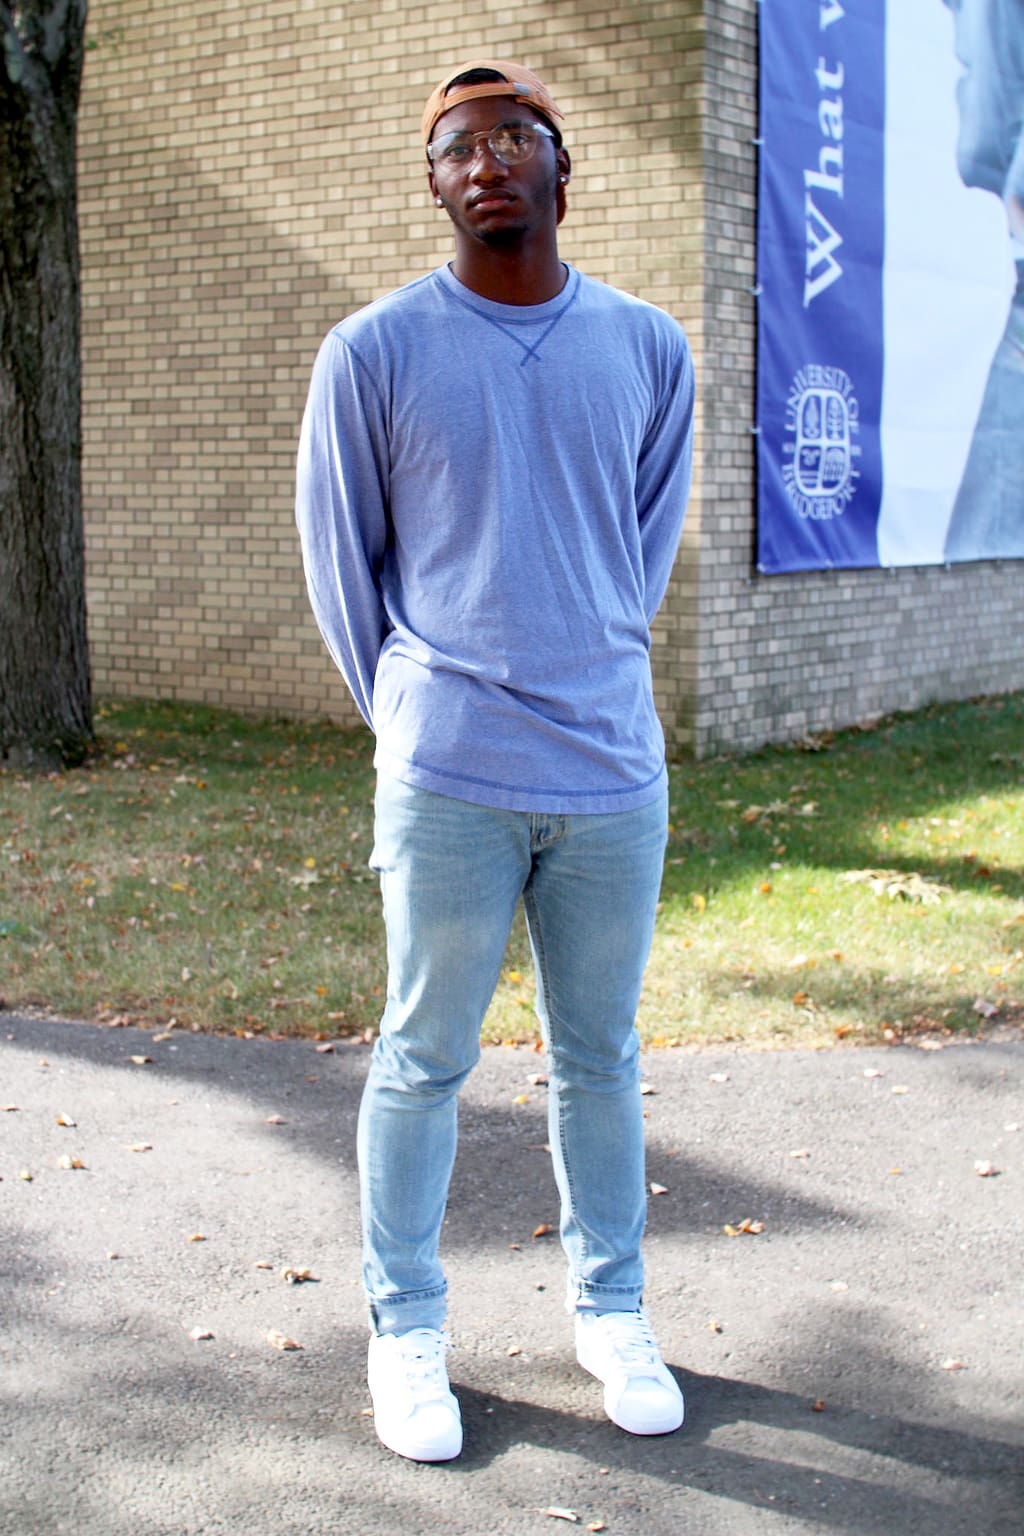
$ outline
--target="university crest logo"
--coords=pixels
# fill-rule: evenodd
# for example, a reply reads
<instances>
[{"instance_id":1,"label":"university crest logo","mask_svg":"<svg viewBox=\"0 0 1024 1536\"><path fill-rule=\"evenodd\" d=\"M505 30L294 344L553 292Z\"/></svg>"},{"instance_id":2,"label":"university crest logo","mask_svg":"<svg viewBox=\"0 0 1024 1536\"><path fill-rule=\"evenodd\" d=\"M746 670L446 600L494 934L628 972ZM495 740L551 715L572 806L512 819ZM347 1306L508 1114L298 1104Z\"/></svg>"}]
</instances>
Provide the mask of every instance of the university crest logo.
<instances>
[{"instance_id":1,"label":"university crest logo","mask_svg":"<svg viewBox=\"0 0 1024 1536\"><path fill-rule=\"evenodd\" d=\"M782 474L790 502L801 517L825 521L842 515L854 496L859 476L859 407L849 375L842 368L813 364L801 368L793 379L786 402L785 433L782 450Z\"/></svg>"}]
</instances>

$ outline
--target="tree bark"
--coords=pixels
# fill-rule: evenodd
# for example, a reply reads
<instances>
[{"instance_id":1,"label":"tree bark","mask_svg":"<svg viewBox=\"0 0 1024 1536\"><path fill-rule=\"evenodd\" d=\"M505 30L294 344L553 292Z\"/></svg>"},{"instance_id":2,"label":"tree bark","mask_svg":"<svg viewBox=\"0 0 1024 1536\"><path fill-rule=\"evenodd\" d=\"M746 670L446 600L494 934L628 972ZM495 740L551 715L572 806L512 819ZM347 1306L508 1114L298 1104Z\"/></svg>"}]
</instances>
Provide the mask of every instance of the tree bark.
<instances>
[{"instance_id":1,"label":"tree bark","mask_svg":"<svg viewBox=\"0 0 1024 1536\"><path fill-rule=\"evenodd\" d=\"M85 44L87 0L0 0L0 764L47 767L80 761L93 738L86 614L81 472L80 280L77 211L77 117Z\"/></svg>"}]
</instances>

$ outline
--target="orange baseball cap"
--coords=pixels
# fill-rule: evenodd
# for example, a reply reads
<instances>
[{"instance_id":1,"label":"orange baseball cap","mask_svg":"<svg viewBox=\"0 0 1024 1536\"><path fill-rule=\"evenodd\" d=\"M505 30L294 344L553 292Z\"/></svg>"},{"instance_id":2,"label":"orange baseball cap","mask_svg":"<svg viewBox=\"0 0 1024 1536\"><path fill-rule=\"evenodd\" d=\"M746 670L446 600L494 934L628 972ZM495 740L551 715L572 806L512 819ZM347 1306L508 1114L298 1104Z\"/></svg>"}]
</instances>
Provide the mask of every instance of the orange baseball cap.
<instances>
[{"instance_id":1,"label":"orange baseball cap","mask_svg":"<svg viewBox=\"0 0 1024 1536\"><path fill-rule=\"evenodd\" d=\"M564 120L564 115L558 108L549 90L534 72L521 64L508 61L475 60L452 69L430 94L424 110L421 127L424 144L428 144L437 121L446 112L463 101L492 96L512 96L516 100L531 107L558 129L553 119ZM457 86L449 92L448 87L455 78L474 70L489 70L501 75L503 80Z\"/></svg>"}]
</instances>

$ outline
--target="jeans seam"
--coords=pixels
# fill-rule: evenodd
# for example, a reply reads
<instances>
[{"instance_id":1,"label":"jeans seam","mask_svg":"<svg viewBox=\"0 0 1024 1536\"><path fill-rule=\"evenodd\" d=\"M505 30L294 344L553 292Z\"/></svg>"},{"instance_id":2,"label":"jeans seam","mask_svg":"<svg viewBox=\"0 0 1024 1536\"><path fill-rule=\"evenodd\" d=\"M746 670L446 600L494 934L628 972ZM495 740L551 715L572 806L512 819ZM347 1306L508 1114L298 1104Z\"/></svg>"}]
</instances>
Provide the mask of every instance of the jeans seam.
<instances>
[{"instance_id":1,"label":"jeans seam","mask_svg":"<svg viewBox=\"0 0 1024 1536\"><path fill-rule=\"evenodd\" d=\"M538 907L528 889L523 893L523 901L531 920L536 958L537 978L547 1023L548 1049L552 1067L557 1069L557 1056L554 1037L554 1026L558 1018L552 1005L543 936ZM558 1088L558 1074L556 1069L552 1088L559 1094L558 1113L558 1139L568 1195L569 1211L577 1230L577 1240L580 1260L585 1260L589 1255L585 1231L578 1219L578 1204L574 1169L569 1155L564 1125L565 1105Z\"/></svg>"}]
</instances>

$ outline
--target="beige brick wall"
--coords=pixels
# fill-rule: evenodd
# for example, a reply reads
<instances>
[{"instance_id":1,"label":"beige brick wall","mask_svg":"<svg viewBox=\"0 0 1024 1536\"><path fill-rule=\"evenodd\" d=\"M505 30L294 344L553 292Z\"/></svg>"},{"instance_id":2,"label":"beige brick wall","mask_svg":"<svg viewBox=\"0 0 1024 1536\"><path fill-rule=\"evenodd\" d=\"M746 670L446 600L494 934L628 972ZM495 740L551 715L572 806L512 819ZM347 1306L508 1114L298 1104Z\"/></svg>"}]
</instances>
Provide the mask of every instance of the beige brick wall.
<instances>
[{"instance_id":1,"label":"beige brick wall","mask_svg":"<svg viewBox=\"0 0 1024 1536\"><path fill-rule=\"evenodd\" d=\"M696 484L676 573L654 634L656 693L673 749L748 747L938 698L1024 686L1024 564L759 578L754 568L754 302L756 75L756 0L678 0L593 8L585 3L370 3L93 0L81 127L81 213L84 285L85 478L90 636L97 693L201 699L244 709L356 717L309 616L292 516L294 450L310 367L321 336L341 316L449 257L448 221L429 200L416 127L425 94L448 65L475 54L519 57L550 79L568 113L566 139L576 165L561 251L584 270L664 306L688 326L700 380Z\"/></svg>"},{"instance_id":2,"label":"beige brick wall","mask_svg":"<svg viewBox=\"0 0 1024 1536\"><path fill-rule=\"evenodd\" d=\"M449 222L429 198L418 131L422 102L446 67L474 55L512 56L532 65L557 88L575 168L561 252L584 270L659 303L687 323L699 352L702 281L701 117L703 22L700 4L500 4L289 3L93 0L81 127L81 204L84 281L85 477L91 643L97 693L173 696L241 707L357 717L308 614L292 511L295 442L312 360L322 335L340 317L450 256ZM696 688L696 567L691 536L689 566L681 563L656 636L658 702L670 724Z\"/></svg>"}]
</instances>

